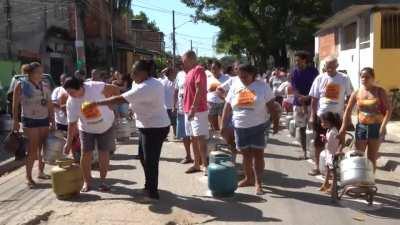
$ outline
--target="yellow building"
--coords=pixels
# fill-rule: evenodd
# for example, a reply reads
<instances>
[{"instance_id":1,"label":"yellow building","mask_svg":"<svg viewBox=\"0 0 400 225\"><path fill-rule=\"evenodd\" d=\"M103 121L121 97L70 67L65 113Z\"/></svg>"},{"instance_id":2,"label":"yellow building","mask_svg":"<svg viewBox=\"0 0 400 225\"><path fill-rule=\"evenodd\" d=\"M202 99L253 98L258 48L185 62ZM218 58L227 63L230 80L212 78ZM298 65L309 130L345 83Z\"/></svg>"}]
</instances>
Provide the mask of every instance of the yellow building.
<instances>
[{"instance_id":1,"label":"yellow building","mask_svg":"<svg viewBox=\"0 0 400 225\"><path fill-rule=\"evenodd\" d=\"M339 63L339 70L349 75L355 88L359 87L359 71L365 67L371 67L375 69L377 83L388 90L400 87L400 2L393 4L373 4L351 5L337 12L336 14L320 25L320 29L317 33L315 39L315 48L319 63L319 67L322 71L323 62L325 58L331 55L337 56Z\"/></svg>"}]
</instances>

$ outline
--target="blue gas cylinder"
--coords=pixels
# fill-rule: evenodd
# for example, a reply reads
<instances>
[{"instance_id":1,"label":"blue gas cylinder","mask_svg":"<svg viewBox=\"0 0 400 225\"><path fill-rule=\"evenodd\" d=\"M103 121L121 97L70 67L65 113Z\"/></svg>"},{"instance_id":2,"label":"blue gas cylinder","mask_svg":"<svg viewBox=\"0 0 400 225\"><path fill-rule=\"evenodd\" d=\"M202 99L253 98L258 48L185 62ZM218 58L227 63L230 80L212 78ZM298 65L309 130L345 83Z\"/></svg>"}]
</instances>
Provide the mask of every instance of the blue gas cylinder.
<instances>
[{"instance_id":1,"label":"blue gas cylinder","mask_svg":"<svg viewBox=\"0 0 400 225\"><path fill-rule=\"evenodd\" d=\"M222 153L214 156L214 160L209 164L208 169L208 186L211 191L213 196L220 197L227 197L232 196L237 188L237 175L235 167L231 160L231 156L228 154Z\"/></svg>"}]
</instances>

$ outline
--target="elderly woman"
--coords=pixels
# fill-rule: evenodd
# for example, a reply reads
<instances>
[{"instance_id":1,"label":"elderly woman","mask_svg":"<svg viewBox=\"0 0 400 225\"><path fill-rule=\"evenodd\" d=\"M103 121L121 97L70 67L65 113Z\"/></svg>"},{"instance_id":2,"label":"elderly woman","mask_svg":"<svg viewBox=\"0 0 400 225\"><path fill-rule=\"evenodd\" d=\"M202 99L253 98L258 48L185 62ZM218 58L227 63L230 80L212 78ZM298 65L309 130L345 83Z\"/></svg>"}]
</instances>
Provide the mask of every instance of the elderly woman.
<instances>
[{"instance_id":1,"label":"elderly woman","mask_svg":"<svg viewBox=\"0 0 400 225\"><path fill-rule=\"evenodd\" d=\"M245 178L239 182L239 187L251 186L256 185L256 195L263 195L262 184L262 176L265 165L264 160L264 149L266 146L266 138L264 133L267 122L268 114L271 114L272 121L274 122L274 134L278 131L279 120L278 113L275 109L274 96L270 88L262 81L256 79L257 73L256 69L250 65L239 65L239 78L234 81L230 89L226 98L226 103L223 114L223 124L228 124L229 116L232 112L232 117L234 129L235 139L237 149L241 151L243 155L243 165ZM222 129L227 129L224 125Z\"/></svg>"},{"instance_id":2,"label":"elderly woman","mask_svg":"<svg viewBox=\"0 0 400 225\"><path fill-rule=\"evenodd\" d=\"M49 127L54 128L54 115L52 103L50 99L51 91L49 86L42 79L43 69L40 63L34 62L23 66L22 70L24 74L27 74L27 78L22 79L16 86L14 90L13 101L13 116L14 124L13 131L20 131L19 118L20 114L23 127L24 133L28 140L26 167L26 175L27 183L30 188L33 188L36 184L32 178L32 170L36 158L39 162L38 166L39 170L38 179L49 179L50 177L44 173L45 164L42 160L41 151L44 143L48 135ZM19 105L21 105L21 112L19 112Z\"/></svg>"},{"instance_id":3,"label":"elderly woman","mask_svg":"<svg viewBox=\"0 0 400 225\"><path fill-rule=\"evenodd\" d=\"M164 88L160 81L152 77L152 63L144 60L139 60L133 66L132 73L134 82L131 90L121 95L98 101L94 100L91 105L94 106L100 106L126 103L130 103L134 109L136 121L136 125L139 130L139 154L145 175L145 190L149 198L154 199L159 199L158 186L159 162L162 145L169 131L170 121L165 107Z\"/></svg>"},{"instance_id":4,"label":"elderly woman","mask_svg":"<svg viewBox=\"0 0 400 225\"><path fill-rule=\"evenodd\" d=\"M100 191L108 191L109 187L106 183L105 179L107 174L109 163L109 151L115 151L115 134L113 128L113 124L115 116L112 110L108 107L104 106L88 107L88 103L95 100L119 94L119 89L114 86L103 82L91 81L86 82L76 77L66 78L63 87L69 95L66 105L68 128L67 142L64 148L64 153L68 155L72 147L74 138L79 130L81 149L81 165L83 172L84 185L81 191L86 192L91 191L91 175L92 153L96 148L99 153L99 162L101 183L99 187Z\"/></svg>"},{"instance_id":5,"label":"elderly woman","mask_svg":"<svg viewBox=\"0 0 400 225\"><path fill-rule=\"evenodd\" d=\"M351 114L355 105L358 113L358 122L356 126L356 149L363 151L367 150L367 155L374 165L374 172L376 168L376 162L380 145L386 133L386 126L391 116L391 108L386 91L381 87L377 86L375 82L375 74L373 68L363 68L360 74L361 85L360 89L354 92L351 96L346 109L345 112L342 126L340 130L340 135L342 139L351 120Z\"/></svg>"}]
</instances>

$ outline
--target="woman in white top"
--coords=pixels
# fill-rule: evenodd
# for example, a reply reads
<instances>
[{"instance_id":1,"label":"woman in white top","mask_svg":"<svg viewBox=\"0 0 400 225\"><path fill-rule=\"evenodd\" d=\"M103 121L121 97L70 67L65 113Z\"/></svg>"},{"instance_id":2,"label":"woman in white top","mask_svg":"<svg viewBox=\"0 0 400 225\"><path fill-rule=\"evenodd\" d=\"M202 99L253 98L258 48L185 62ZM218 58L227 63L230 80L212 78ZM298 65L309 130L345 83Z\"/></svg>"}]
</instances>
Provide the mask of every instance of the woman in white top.
<instances>
[{"instance_id":1,"label":"woman in white top","mask_svg":"<svg viewBox=\"0 0 400 225\"><path fill-rule=\"evenodd\" d=\"M54 129L54 117L53 106L50 100L51 91L49 86L46 82L42 81L43 72L43 68L40 63L35 62L22 66L23 74L27 74L27 78L22 78L15 87L13 97L13 114L14 126L13 130L18 132L20 130L19 117L21 114L21 120L23 127L24 134L27 138L29 140L27 148L27 156L25 164L26 168L26 176L28 188L33 188L36 184L32 178L32 171L34 163L36 159L39 161L38 166L39 171L38 178L41 179L49 179L50 177L44 173L44 169L45 165L42 159L42 155L41 153L42 147L48 135L49 127ZM20 113L19 106L21 106L21 111Z\"/></svg>"},{"instance_id":2,"label":"woman in white top","mask_svg":"<svg viewBox=\"0 0 400 225\"><path fill-rule=\"evenodd\" d=\"M68 155L72 147L74 138L79 129L79 134L81 146L81 165L83 172L84 185L81 191L88 192L91 188L91 173L92 153L96 147L96 143L99 154L99 161L101 184L99 188L102 191L108 191L109 187L105 182L109 164L109 155L110 151L115 151L115 135L113 127L115 116L112 110L106 106L89 106L88 103L103 98L119 94L119 88L115 86L96 81L89 81L85 82L77 77L70 77L65 80L63 87L67 92L69 96L66 105L68 125L68 130L67 141L64 147L64 153Z\"/></svg>"},{"instance_id":3,"label":"woman in white top","mask_svg":"<svg viewBox=\"0 0 400 225\"><path fill-rule=\"evenodd\" d=\"M145 175L145 189L149 197L153 199L159 199L158 188L158 176L159 162L162 145L169 131L170 121L165 107L164 88L160 81L150 76L151 72L151 63L144 60L140 60L133 65L132 72L134 83L131 90L121 95L98 101L93 101L92 106L100 106L125 103L130 103L135 110L136 126L139 130L139 154Z\"/></svg>"},{"instance_id":4,"label":"woman in white top","mask_svg":"<svg viewBox=\"0 0 400 225\"><path fill-rule=\"evenodd\" d=\"M229 116L231 112L235 136L236 145L237 149L241 151L243 155L243 166L245 178L239 182L239 187L251 186L256 185L256 194L263 194L262 185L262 176L264 168L264 149L266 146L266 138L264 133L266 126L267 119L270 113L274 126L274 133L278 132L279 118L278 113L275 108L274 100L274 96L271 90L264 81L258 80L256 78L257 71L252 65L239 65L239 79L234 81L230 89L226 98L226 105L224 109L223 116L224 125L228 124ZM226 129L226 125L222 129Z\"/></svg>"}]
</instances>

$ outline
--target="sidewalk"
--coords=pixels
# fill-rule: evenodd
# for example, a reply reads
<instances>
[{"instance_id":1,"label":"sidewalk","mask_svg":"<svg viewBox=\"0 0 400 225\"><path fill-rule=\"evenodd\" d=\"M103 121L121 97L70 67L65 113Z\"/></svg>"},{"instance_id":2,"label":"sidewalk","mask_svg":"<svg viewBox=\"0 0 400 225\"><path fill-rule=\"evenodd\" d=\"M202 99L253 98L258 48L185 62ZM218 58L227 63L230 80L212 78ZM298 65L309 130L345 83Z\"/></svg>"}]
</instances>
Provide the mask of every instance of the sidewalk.
<instances>
[{"instance_id":1,"label":"sidewalk","mask_svg":"<svg viewBox=\"0 0 400 225\"><path fill-rule=\"evenodd\" d=\"M384 170L389 171L393 171L397 177L400 177L400 146L399 148L400 140L400 121L390 121L387 126L387 134L385 140L380 149L379 154L380 156L377 162L378 167Z\"/></svg>"}]
</instances>

